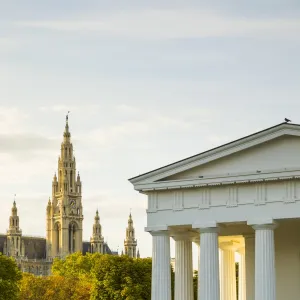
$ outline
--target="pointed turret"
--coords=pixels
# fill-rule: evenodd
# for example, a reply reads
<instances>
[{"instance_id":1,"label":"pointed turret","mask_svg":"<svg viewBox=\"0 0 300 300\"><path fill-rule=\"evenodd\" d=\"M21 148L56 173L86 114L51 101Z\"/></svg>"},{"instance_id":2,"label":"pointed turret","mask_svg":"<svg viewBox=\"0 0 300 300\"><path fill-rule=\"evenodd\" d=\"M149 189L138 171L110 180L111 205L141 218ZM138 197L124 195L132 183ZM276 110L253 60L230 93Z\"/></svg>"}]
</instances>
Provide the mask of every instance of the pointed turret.
<instances>
[{"instance_id":1,"label":"pointed turret","mask_svg":"<svg viewBox=\"0 0 300 300\"><path fill-rule=\"evenodd\" d=\"M138 248L137 254L137 258L140 258L140 253Z\"/></svg>"},{"instance_id":2,"label":"pointed turret","mask_svg":"<svg viewBox=\"0 0 300 300\"><path fill-rule=\"evenodd\" d=\"M14 199L13 204L11 211L11 215L9 219L9 228L7 231L7 237L6 252L8 256L12 256L16 257L21 255L21 240L22 232L20 228L19 227L19 217L17 213L17 209L16 202Z\"/></svg>"},{"instance_id":3,"label":"pointed turret","mask_svg":"<svg viewBox=\"0 0 300 300\"><path fill-rule=\"evenodd\" d=\"M97 208L96 213L94 220L93 231L93 235L90 240L91 244L91 252L94 253L103 253L104 251L104 246L103 248L104 243L104 239L102 235L102 228L100 224L100 219L98 210Z\"/></svg>"},{"instance_id":4,"label":"pointed turret","mask_svg":"<svg viewBox=\"0 0 300 300\"><path fill-rule=\"evenodd\" d=\"M128 255L129 257L136 258L136 253L137 241L135 238L135 230L133 226L133 221L131 212L130 212L128 220L128 226L126 230L126 238L124 241L124 245L125 255Z\"/></svg>"}]
</instances>

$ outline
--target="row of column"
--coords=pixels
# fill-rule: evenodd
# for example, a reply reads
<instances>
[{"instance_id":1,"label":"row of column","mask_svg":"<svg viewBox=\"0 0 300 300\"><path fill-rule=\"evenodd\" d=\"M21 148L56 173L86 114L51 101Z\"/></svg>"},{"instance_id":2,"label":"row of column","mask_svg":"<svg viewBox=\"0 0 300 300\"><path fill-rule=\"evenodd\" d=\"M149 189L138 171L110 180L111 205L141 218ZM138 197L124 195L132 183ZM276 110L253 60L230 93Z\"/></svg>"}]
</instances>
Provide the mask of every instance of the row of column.
<instances>
[{"instance_id":1,"label":"row of column","mask_svg":"<svg viewBox=\"0 0 300 300\"><path fill-rule=\"evenodd\" d=\"M218 236L218 227L210 227L208 228L200 228L200 254L198 274L199 278L198 285L198 300L236 300L235 267L235 259L234 252L239 250L241 258L239 266L239 300L246 300L246 290L245 253L243 249L235 249L232 243L223 243L219 245ZM274 234L275 224L268 224L266 225L256 225L252 227L255 229L255 300L276 300L275 264ZM152 300L171 300L171 279L170 256L170 235L168 231L152 231L153 240L152 273ZM193 300L193 274L192 251L192 244L191 237L183 232L174 236L175 244L175 300ZM220 270L219 246L222 248L222 262ZM220 282L220 271L223 279Z\"/></svg>"}]
</instances>

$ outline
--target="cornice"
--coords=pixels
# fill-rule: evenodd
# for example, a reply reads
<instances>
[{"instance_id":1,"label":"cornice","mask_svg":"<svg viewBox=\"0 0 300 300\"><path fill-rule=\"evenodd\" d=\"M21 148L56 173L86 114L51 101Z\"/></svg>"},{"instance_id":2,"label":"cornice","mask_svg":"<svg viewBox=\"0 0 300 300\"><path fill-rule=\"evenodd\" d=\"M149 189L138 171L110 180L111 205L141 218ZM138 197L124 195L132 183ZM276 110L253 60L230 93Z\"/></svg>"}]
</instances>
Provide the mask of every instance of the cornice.
<instances>
[{"instance_id":1,"label":"cornice","mask_svg":"<svg viewBox=\"0 0 300 300\"><path fill-rule=\"evenodd\" d=\"M239 185L244 184L264 182L295 180L300 180L300 167L297 168L278 170L272 172L248 173L235 174L219 177L210 177L186 179L182 180L162 181L145 184L136 185L135 189L139 191L147 194L147 192L177 189L183 189L198 188L216 186Z\"/></svg>"}]
</instances>

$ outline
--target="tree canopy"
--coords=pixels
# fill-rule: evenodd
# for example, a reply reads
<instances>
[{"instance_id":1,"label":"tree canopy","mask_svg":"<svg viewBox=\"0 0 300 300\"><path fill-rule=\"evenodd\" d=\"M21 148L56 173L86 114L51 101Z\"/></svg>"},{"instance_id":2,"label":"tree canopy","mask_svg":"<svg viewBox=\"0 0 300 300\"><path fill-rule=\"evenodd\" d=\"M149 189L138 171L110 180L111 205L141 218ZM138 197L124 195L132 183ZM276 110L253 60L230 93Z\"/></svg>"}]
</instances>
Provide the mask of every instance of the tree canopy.
<instances>
[{"instance_id":1,"label":"tree canopy","mask_svg":"<svg viewBox=\"0 0 300 300\"><path fill-rule=\"evenodd\" d=\"M0 300L13 300L17 299L18 294L19 290L18 283L21 280L22 276L14 260L0 253Z\"/></svg>"},{"instance_id":2,"label":"tree canopy","mask_svg":"<svg viewBox=\"0 0 300 300\"><path fill-rule=\"evenodd\" d=\"M24 273L20 285L20 300L89 300L151 300L151 284L152 262L152 258L136 259L130 258L124 255L118 256L97 254L87 254L75 253L68 256L64 259L55 259L52 268L52 275L45 277L37 277L33 275ZM171 275L172 299L174 299L174 272L171 268ZM197 272L195 272L194 283L195 296L196 298L197 280ZM5 299L17 299L15 298L2 298Z\"/></svg>"}]
</instances>

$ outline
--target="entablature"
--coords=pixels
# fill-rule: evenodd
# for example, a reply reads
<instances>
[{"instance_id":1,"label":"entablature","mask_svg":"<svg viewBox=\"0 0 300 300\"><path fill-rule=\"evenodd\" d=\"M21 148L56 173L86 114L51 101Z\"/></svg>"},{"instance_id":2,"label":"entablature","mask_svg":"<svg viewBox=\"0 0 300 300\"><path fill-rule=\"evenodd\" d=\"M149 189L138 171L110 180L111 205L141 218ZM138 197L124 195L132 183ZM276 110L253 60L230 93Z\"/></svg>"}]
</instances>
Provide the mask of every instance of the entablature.
<instances>
[{"instance_id":1,"label":"entablature","mask_svg":"<svg viewBox=\"0 0 300 300\"><path fill-rule=\"evenodd\" d=\"M212 186L225 185L240 184L273 181L289 180L296 179L300 179L300 167L287 169L289 168L274 170L258 170L254 172L248 172L228 174L221 175L207 176L201 176L201 178L196 178L176 180L152 182L152 183L136 185L135 189L141 192L146 194L150 191L154 191L176 189L186 188L207 187Z\"/></svg>"}]
</instances>

